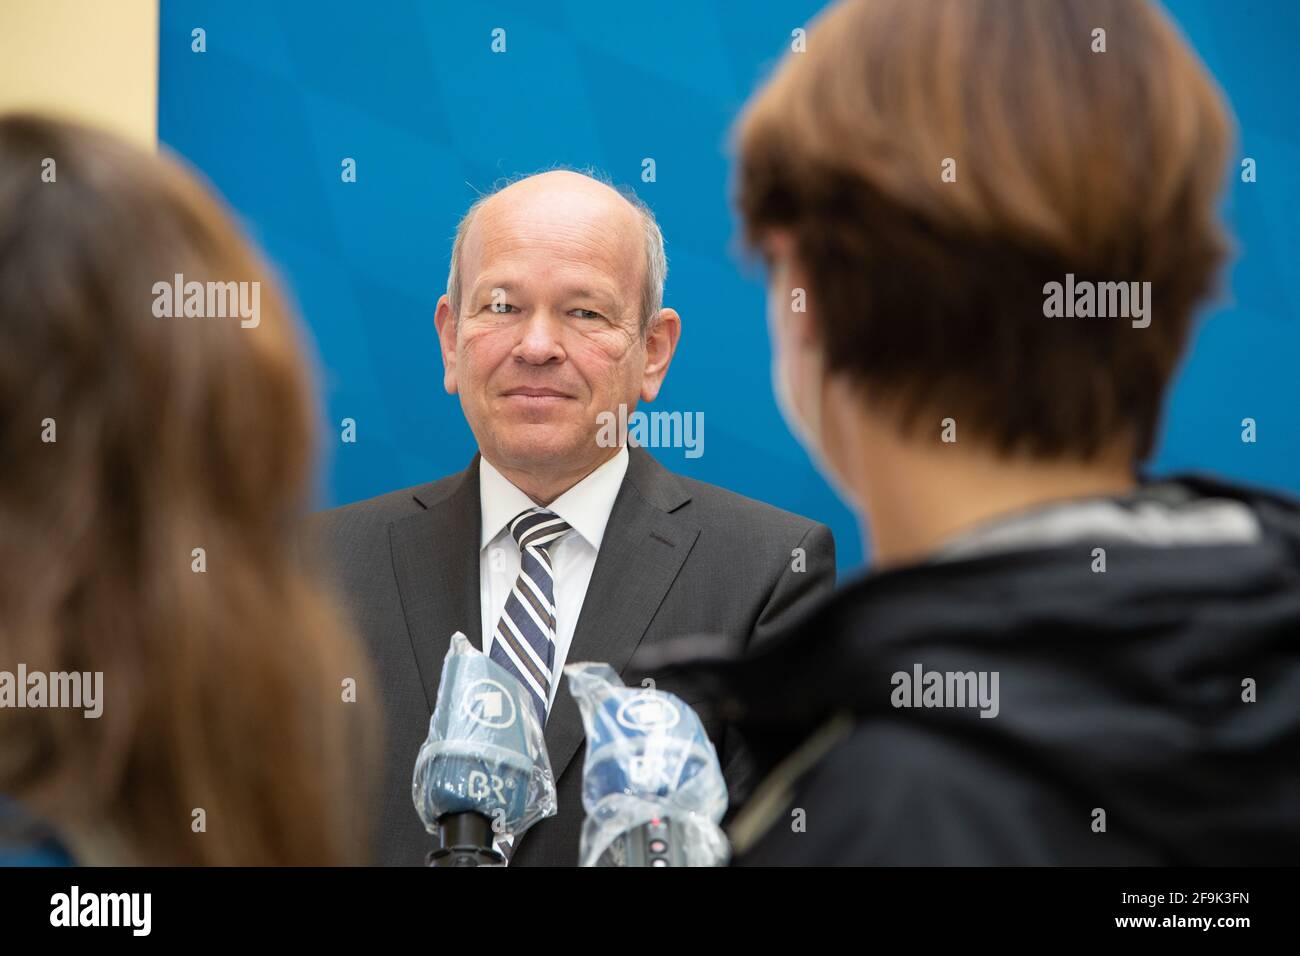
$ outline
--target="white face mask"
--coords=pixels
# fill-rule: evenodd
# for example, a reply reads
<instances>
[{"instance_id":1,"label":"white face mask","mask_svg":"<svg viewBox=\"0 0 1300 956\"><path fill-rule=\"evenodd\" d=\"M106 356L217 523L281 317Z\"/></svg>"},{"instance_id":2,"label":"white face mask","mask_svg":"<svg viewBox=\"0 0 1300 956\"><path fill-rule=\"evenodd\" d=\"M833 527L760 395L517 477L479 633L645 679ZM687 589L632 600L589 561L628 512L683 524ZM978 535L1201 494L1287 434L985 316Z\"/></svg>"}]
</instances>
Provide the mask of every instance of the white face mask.
<instances>
[{"instance_id":1,"label":"white face mask","mask_svg":"<svg viewBox=\"0 0 1300 956\"><path fill-rule=\"evenodd\" d=\"M783 259L775 264L768 291L768 319L773 352L772 379L777 403L787 424L821 473L844 500L853 502L847 486L824 452L823 412L826 386L825 360L821 348L798 339L795 329L796 321L791 311L792 293L789 262Z\"/></svg>"},{"instance_id":2,"label":"white face mask","mask_svg":"<svg viewBox=\"0 0 1300 956\"><path fill-rule=\"evenodd\" d=\"M797 341L794 331L795 321L791 313L790 270L788 260L781 260L775 265L768 292L768 320L773 352L772 378L777 403L788 426L809 454L820 463L822 432L821 416L823 379L823 364L819 350Z\"/></svg>"}]
</instances>

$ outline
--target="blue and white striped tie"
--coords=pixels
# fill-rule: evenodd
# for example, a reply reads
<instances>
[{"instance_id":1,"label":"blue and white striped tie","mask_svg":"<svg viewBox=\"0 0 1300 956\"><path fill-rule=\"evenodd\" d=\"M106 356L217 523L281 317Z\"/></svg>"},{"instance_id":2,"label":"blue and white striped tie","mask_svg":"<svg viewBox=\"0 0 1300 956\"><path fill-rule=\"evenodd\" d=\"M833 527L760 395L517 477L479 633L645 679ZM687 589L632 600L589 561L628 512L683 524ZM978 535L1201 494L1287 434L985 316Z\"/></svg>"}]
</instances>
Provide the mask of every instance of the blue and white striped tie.
<instances>
[{"instance_id":1,"label":"blue and white striped tie","mask_svg":"<svg viewBox=\"0 0 1300 956\"><path fill-rule=\"evenodd\" d=\"M570 525L549 510L539 507L522 512L510 522L509 528L520 549L520 571L497 624L489 657L507 669L530 691L542 726L546 722L555 655L556 619L553 567L548 549L570 529Z\"/></svg>"}]
</instances>

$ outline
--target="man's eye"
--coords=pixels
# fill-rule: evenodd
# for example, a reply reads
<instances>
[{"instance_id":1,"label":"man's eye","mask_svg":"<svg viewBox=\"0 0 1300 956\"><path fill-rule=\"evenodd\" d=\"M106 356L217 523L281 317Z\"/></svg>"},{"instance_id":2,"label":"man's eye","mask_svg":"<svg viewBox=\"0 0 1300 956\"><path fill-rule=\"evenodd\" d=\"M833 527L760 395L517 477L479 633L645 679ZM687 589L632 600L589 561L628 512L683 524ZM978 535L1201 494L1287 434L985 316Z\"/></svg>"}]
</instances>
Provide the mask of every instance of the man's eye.
<instances>
[{"instance_id":1,"label":"man's eye","mask_svg":"<svg viewBox=\"0 0 1300 956\"><path fill-rule=\"evenodd\" d=\"M593 310L583 309L575 309L571 311L577 314L579 318L598 319L603 317L600 313Z\"/></svg>"},{"instance_id":2,"label":"man's eye","mask_svg":"<svg viewBox=\"0 0 1300 956\"><path fill-rule=\"evenodd\" d=\"M493 302L488 307L493 313L508 313L512 311L519 311L517 307L510 303L498 302Z\"/></svg>"}]
</instances>

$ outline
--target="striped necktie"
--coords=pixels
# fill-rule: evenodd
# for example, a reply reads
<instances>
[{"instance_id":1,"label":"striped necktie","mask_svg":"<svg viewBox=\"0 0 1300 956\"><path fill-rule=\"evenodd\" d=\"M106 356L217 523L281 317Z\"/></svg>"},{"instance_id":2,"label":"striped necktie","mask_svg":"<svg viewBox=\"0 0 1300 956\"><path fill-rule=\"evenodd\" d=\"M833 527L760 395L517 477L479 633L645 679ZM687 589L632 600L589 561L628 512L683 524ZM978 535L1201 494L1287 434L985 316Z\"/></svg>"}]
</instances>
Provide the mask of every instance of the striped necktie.
<instances>
[{"instance_id":1,"label":"striped necktie","mask_svg":"<svg viewBox=\"0 0 1300 956\"><path fill-rule=\"evenodd\" d=\"M509 528L520 550L520 571L497 624L489 657L516 677L531 694L542 727L546 722L555 654L556 626L556 607L554 595L554 575L549 548L570 529L570 525L549 510L539 507L522 512L511 521Z\"/></svg>"}]
</instances>

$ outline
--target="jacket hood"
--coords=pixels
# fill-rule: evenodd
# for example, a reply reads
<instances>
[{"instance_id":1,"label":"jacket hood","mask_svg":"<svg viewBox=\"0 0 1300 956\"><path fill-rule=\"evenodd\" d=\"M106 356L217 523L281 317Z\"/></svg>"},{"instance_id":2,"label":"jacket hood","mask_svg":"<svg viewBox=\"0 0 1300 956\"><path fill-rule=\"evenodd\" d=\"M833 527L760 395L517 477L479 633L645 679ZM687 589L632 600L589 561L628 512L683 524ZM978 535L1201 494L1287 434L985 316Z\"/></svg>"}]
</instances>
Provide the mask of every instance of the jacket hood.
<instances>
[{"instance_id":1,"label":"jacket hood","mask_svg":"<svg viewBox=\"0 0 1300 956\"><path fill-rule=\"evenodd\" d=\"M735 722L761 769L777 762L834 714L848 712L858 720L914 720L937 733L975 740L1007 760L1083 793L1103 794L1125 819L1164 845L1249 844L1285 830L1300 834L1300 506L1282 496L1199 477L1174 479L1200 497L1241 501L1255 514L1262 534L1253 542L1163 547L1097 540L929 563L864 576L848 584L793 628L740 658L707 652L694 658L681 650L662 669ZM972 674L989 676L984 689L997 691L993 706L924 706L921 687L931 674ZM1105 548L1105 571L1096 570L1097 547Z\"/></svg>"}]
</instances>

